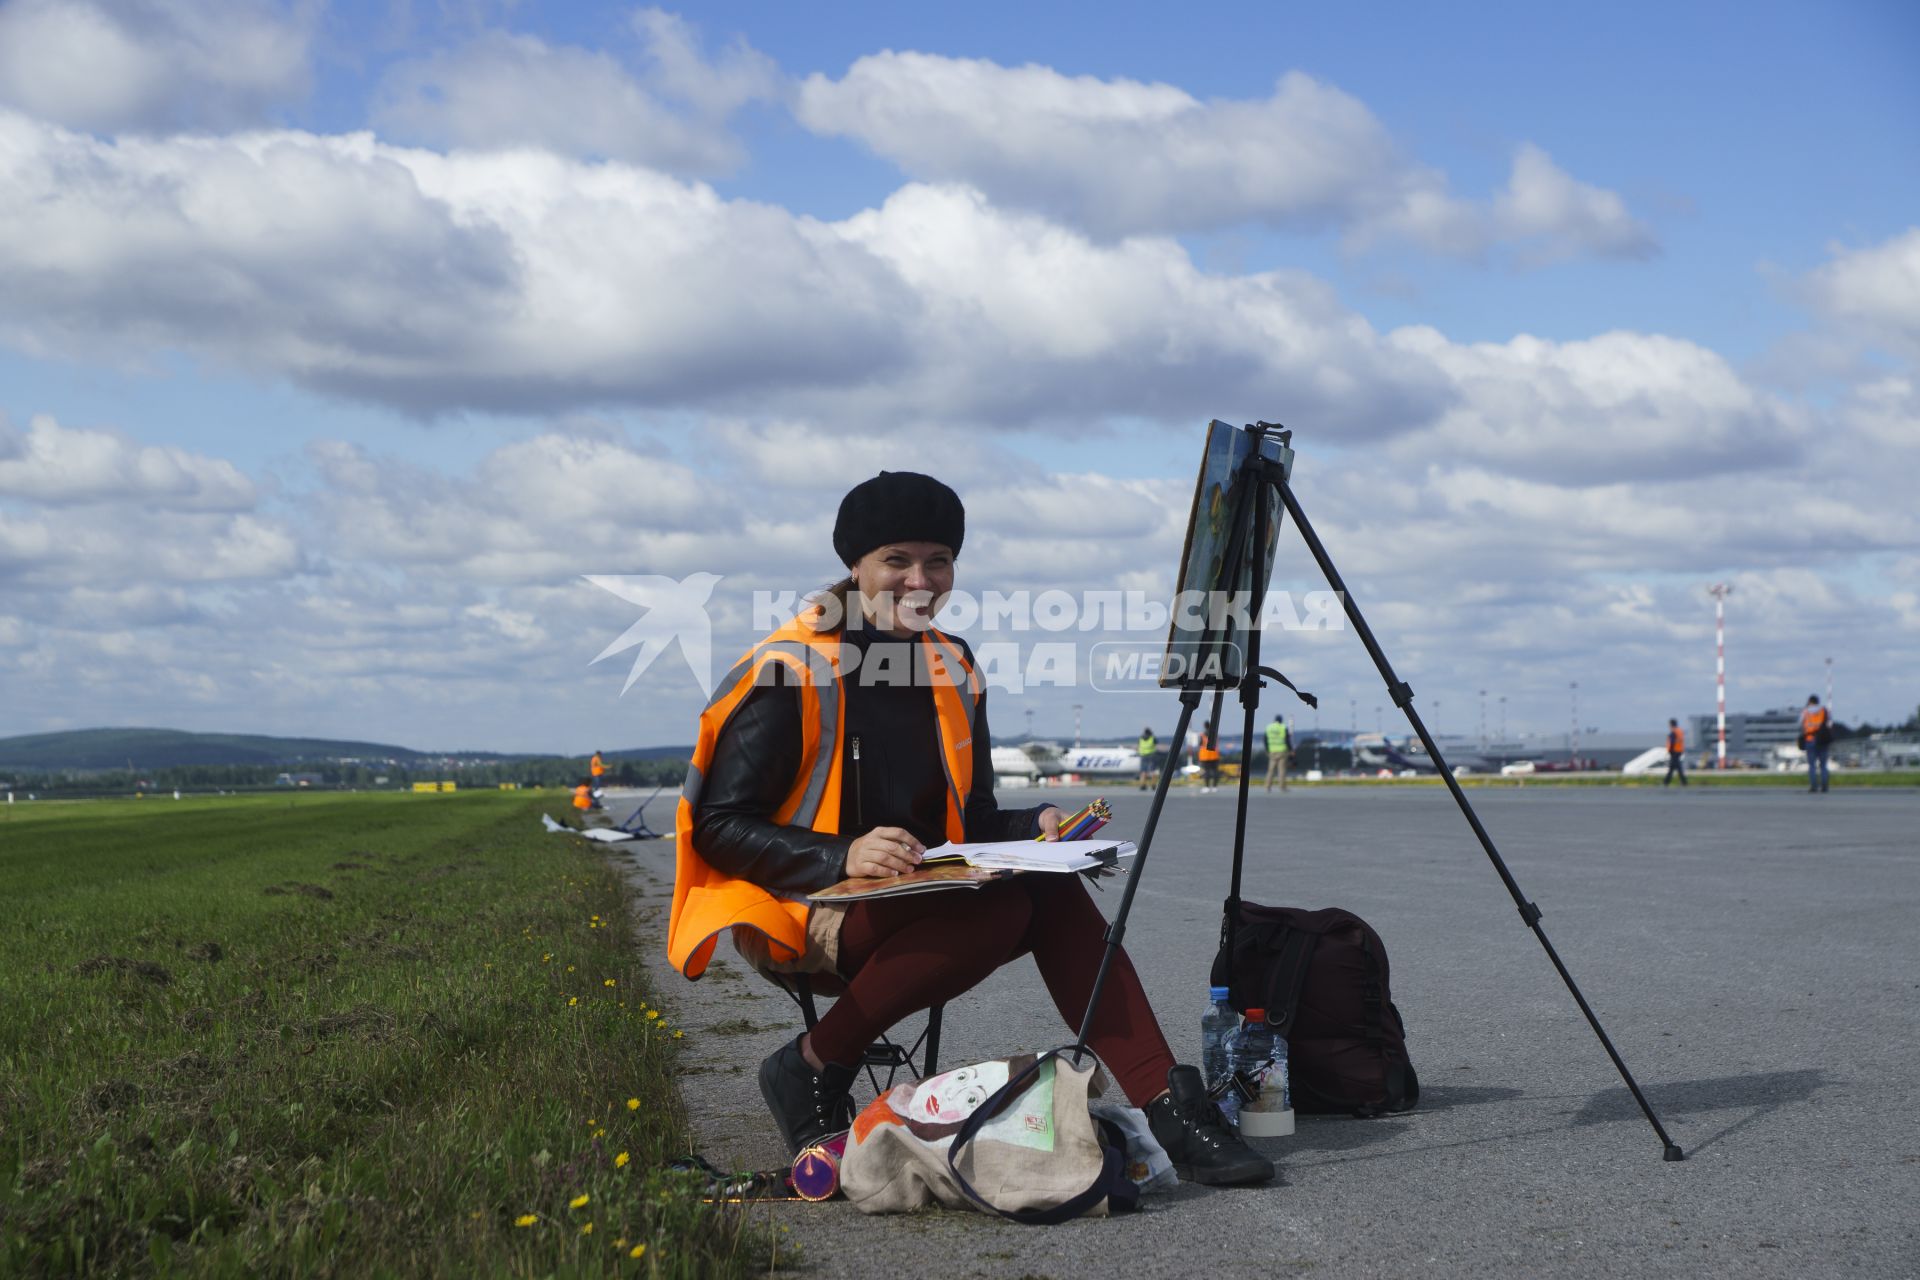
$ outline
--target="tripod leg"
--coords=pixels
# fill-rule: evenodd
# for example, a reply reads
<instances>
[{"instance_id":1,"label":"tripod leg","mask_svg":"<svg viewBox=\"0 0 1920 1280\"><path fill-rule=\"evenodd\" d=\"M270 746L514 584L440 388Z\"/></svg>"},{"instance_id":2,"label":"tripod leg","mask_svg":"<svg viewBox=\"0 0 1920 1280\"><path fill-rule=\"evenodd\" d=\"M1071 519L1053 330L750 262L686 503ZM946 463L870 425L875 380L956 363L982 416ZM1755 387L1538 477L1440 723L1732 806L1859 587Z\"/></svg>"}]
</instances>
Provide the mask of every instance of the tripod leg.
<instances>
[{"instance_id":1,"label":"tripod leg","mask_svg":"<svg viewBox=\"0 0 1920 1280\"><path fill-rule=\"evenodd\" d=\"M1412 688L1399 680L1298 503L1284 475L1276 468L1269 477L1331 588L1340 596L1346 613L1385 682L1393 702L1403 710L1482 847L1515 902L1522 917L1540 943L1664 1147L1663 1158L1668 1161L1684 1160L1684 1152L1668 1135L1636 1081L1561 959L1540 927L1541 909L1525 898L1412 704Z\"/></svg>"},{"instance_id":2,"label":"tripod leg","mask_svg":"<svg viewBox=\"0 0 1920 1280\"><path fill-rule=\"evenodd\" d=\"M1105 948L1072 1052L1076 1067L1083 1059L1090 1030L1114 957L1122 943L1126 922L1164 805L1173 770L1162 770L1136 852L1127 875L1125 888L1116 914L1105 932ZM1194 689L1181 692L1182 710L1172 742L1176 744L1183 742L1191 720L1199 705L1201 691Z\"/></svg>"}]
</instances>

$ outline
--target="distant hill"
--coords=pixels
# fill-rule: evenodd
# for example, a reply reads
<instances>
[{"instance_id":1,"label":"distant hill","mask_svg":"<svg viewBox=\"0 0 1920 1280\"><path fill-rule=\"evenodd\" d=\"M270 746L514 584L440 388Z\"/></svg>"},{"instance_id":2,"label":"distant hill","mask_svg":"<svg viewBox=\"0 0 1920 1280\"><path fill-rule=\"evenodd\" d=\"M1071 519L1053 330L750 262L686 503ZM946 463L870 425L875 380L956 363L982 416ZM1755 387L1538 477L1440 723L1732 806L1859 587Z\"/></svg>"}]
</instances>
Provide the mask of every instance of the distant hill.
<instances>
[{"instance_id":1,"label":"distant hill","mask_svg":"<svg viewBox=\"0 0 1920 1280\"><path fill-rule=\"evenodd\" d=\"M37 771L125 770L130 760L137 771L200 765L253 765L286 767L345 759L395 762L402 765L454 756L468 760L559 759L544 753L430 752L388 744L355 741L194 732L149 728L99 728L0 738L0 768ZM691 745L638 748L605 752L609 760L687 759L692 753ZM583 759L591 750L577 753Z\"/></svg>"},{"instance_id":2,"label":"distant hill","mask_svg":"<svg viewBox=\"0 0 1920 1280\"><path fill-rule=\"evenodd\" d=\"M607 759L615 761L624 760L642 761L662 759L689 760L694 752L692 744L610 750L604 753Z\"/></svg>"},{"instance_id":3,"label":"distant hill","mask_svg":"<svg viewBox=\"0 0 1920 1280\"><path fill-rule=\"evenodd\" d=\"M344 758L409 761L422 758L423 753L403 747L363 742L237 734L200 733L154 728L100 728L0 738L0 767L43 770L99 770L126 769L130 759L137 770L197 765L287 765Z\"/></svg>"}]
</instances>

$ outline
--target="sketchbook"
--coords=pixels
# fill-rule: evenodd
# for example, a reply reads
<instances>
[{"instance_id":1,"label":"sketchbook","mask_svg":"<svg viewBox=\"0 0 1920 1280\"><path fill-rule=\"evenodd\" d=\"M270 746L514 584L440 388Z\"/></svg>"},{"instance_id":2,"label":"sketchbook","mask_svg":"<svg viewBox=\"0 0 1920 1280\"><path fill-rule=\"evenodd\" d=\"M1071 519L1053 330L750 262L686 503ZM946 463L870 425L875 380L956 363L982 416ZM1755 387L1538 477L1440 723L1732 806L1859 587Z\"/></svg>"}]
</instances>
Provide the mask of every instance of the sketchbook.
<instances>
[{"instance_id":1,"label":"sketchbook","mask_svg":"<svg viewBox=\"0 0 1920 1280\"><path fill-rule=\"evenodd\" d=\"M824 903L850 902L955 888L977 888L1020 872L1100 872L1113 867L1118 859L1135 855L1133 842L1053 842L1011 841L970 844L949 844L929 851L919 869L896 876L851 878L807 896L810 901Z\"/></svg>"},{"instance_id":2,"label":"sketchbook","mask_svg":"<svg viewBox=\"0 0 1920 1280\"><path fill-rule=\"evenodd\" d=\"M889 897L955 888L974 888L1015 874L1010 870L978 868L959 862L949 862L890 877L851 878L809 895L809 901L821 903L840 903Z\"/></svg>"},{"instance_id":3,"label":"sketchbook","mask_svg":"<svg viewBox=\"0 0 1920 1280\"><path fill-rule=\"evenodd\" d=\"M1137 849L1131 841L1049 841L1016 840L1011 841L972 843L951 843L928 850L922 861L922 866L958 862L978 868L1030 871L1072 872L1113 865L1118 859L1133 856Z\"/></svg>"}]
</instances>

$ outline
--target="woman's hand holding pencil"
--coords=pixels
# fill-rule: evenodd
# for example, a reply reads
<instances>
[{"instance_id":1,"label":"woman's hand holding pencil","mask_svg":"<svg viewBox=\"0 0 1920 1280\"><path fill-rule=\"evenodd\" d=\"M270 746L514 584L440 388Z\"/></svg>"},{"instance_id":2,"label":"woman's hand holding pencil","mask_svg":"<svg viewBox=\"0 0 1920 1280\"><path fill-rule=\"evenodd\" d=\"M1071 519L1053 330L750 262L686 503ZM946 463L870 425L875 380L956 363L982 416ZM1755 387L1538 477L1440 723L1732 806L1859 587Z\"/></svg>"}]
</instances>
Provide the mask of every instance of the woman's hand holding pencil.
<instances>
[{"instance_id":1,"label":"woman's hand holding pencil","mask_svg":"<svg viewBox=\"0 0 1920 1280\"><path fill-rule=\"evenodd\" d=\"M1108 804L1104 798L1096 798L1081 809L1061 820L1059 824L1057 839L1062 841L1088 838L1111 820L1112 814ZM1049 838L1044 834L1035 838L1039 842L1044 842Z\"/></svg>"}]
</instances>

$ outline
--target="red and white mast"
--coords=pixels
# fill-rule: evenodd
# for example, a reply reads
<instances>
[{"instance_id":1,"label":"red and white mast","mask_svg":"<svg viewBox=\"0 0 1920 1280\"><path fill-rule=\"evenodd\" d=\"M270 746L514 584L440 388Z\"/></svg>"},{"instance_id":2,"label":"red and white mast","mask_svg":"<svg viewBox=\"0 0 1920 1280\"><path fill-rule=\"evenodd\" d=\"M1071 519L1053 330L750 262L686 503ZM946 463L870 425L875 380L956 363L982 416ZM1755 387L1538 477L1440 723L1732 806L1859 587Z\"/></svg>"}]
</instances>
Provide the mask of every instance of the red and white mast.
<instances>
[{"instance_id":1,"label":"red and white mast","mask_svg":"<svg viewBox=\"0 0 1920 1280\"><path fill-rule=\"evenodd\" d=\"M1716 642L1717 725L1718 736L1716 768L1724 770L1726 757L1726 708L1724 642L1724 600L1733 588L1728 583L1717 583L1707 589L1715 600Z\"/></svg>"}]
</instances>

